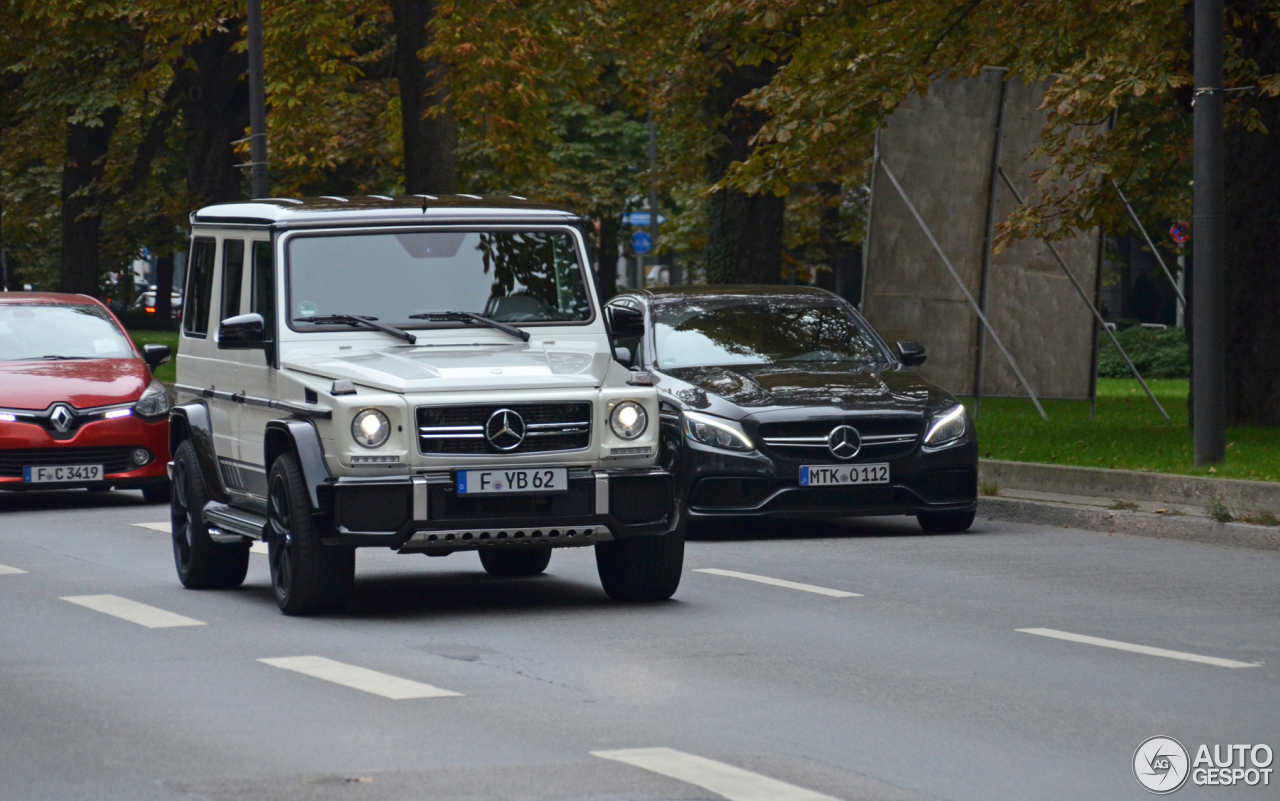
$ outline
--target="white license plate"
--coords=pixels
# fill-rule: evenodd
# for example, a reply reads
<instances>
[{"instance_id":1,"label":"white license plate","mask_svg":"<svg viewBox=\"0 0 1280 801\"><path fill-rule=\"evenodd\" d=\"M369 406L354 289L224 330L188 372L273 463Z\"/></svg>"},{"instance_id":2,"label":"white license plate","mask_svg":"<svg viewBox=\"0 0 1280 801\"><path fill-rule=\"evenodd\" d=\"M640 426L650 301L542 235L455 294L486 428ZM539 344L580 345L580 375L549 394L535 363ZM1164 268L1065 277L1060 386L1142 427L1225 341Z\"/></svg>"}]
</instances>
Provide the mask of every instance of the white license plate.
<instances>
[{"instance_id":1,"label":"white license plate","mask_svg":"<svg viewBox=\"0 0 1280 801\"><path fill-rule=\"evenodd\" d=\"M869 484L889 484L889 466L886 462L876 464L801 466L799 482L801 486L827 486Z\"/></svg>"},{"instance_id":2,"label":"white license plate","mask_svg":"<svg viewBox=\"0 0 1280 801\"><path fill-rule=\"evenodd\" d=\"M61 466L24 466L24 481L28 483L57 483L99 481L103 479L103 465L65 465Z\"/></svg>"},{"instance_id":3,"label":"white license plate","mask_svg":"<svg viewBox=\"0 0 1280 801\"><path fill-rule=\"evenodd\" d=\"M562 492L567 490L567 468L516 468L457 471L457 494L537 494L553 492Z\"/></svg>"}]
</instances>

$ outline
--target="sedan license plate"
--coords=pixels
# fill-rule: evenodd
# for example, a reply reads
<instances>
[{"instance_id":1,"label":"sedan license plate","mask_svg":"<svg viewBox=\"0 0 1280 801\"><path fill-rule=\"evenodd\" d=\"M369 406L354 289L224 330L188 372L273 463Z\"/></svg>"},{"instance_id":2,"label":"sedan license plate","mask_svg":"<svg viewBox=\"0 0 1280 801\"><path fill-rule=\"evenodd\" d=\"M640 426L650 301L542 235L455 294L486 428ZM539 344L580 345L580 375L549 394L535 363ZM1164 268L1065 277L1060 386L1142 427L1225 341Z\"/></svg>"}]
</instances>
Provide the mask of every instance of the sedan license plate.
<instances>
[{"instance_id":1,"label":"sedan license plate","mask_svg":"<svg viewBox=\"0 0 1280 801\"><path fill-rule=\"evenodd\" d=\"M57 483L99 481L103 479L103 465L93 465L32 466L24 466L24 481L28 483Z\"/></svg>"},{"instance_id":2,"label":"sedan license plate","mask_svg":"<svg viewBox=\"0 0 1280 801\"><path fill-rule=\"evenodd\" d=\"M517 468L515 469L495 469L458 471L456 475L456 485L458 494L539 494L567 491L567 468Z\"/></svg>"},{"instance_id":3,"label":"sedan license plate","mask_svg":"<svg viewBox=\"0 0 1280 801\"><path fill-rule=\"evenodd\" d=\"M889 484L889 466L886 462L876 464L807 466L800 467L800 485L809 487L869 484Z\"/></svg>"}]
</instances>

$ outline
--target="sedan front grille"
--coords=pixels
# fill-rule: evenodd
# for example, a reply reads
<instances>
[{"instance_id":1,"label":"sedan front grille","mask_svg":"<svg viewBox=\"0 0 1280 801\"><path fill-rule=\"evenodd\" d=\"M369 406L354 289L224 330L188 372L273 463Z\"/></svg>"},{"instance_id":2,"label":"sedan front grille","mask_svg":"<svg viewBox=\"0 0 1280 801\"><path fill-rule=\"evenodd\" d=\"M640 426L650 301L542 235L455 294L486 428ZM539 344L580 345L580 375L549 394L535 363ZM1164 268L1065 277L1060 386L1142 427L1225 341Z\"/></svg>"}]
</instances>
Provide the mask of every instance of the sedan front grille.
<instances>
[{"instance_id":1,"label":"sedan front grille","mask_svg":"<svg viewBox=\"0 0 1280 801\"><path fill-rule=\"evenodd\" d=\"M26 449L0 449L0 477L23 477L25 466L42 467L101 464L105 475L123 473L136 468L131 462L130 455L132 449L127 446L107 446L103 447L81 447Z\"/></svg>"},{"instance_id":2,"label":"sedan front grille","mask_svg":"<svg viewBox=\"0 0 1280 801\"><path fill-rule=\"evenodd\" d=\"M850 417L844 418L832 418L813 420L762 423L759 428L760 437L767 449L776 455L795 460L815 460L828 461L834 458L828 447L828 435L836 426L847 425L857 430L861 440L861 448L855 458L859 461L869 461L898 458L906 455L913 449L921 433L922 419L917 417Z\"/></svg>"},{"instance_id":3,"label":"sedan front grille","mask_svg":"<svg viewBox=\"0 0 1280 801\"><path fill-rule=\"evenodd\" d=\"M586 449L590 443L592 411L589 402L570 403L525 403L419 407L417 411L419 444L421 452L428 455L441 454L484 455L505 454L517 455ZM516 414L523 426L523 436L518 445L505 449L493 443L486 434L486 426L494 414L506 409ZM508 437L497 441L504 446L512 439Z\"/></svg>"}]
</instances>

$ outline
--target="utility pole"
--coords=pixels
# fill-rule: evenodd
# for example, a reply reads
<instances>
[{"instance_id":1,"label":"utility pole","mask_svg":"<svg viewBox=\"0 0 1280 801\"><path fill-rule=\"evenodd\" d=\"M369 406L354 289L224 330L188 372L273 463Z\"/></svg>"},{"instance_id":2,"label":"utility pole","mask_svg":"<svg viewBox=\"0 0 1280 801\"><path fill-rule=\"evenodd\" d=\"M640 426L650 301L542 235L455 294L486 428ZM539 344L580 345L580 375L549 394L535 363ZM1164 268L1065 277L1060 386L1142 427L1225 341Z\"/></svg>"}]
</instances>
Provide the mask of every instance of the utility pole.
<instances>
[{"instance_id":1,"label":"utility pole","mask_svg":"<svg viewBox=\"0 0 1280 801\"><path fill-rule=\"evenodd\" d=\"M1193 262L1196 273L1193 284L1193 413L1194 459L1196 466L1221 462L1225 454L1225 423L1224 216L1225 205L1223 167L1224 113L1223 68L1224 13L1223 0L1195 0L1194 23L1193 169Z\"/></svg>"},{"instance_id":2,"label":"utility pole","mask_svg":"<svg viewBox=\"0 0 1280 801\"><path fill-rule=\"evenodd\" d=\"M659 229L658 196L656 180L657 147L656 140L656 130L653 114L653 80L649 84L650 96L647 124L648 128L649 197L649 228L651 243L652 262L655 267L659 264Z\"/></svg>"},{"instance_id":3,"label":"utility pole","mask_svg":"<svg viewBox=\"0 0 1280 801\"><path fill-rule=\"evenodd\" d=\"M251 193L254 198L264 198L269 196L268 179L265 90L263 43L262 0L248 0L248 44L250 112L250 123Z\"/></svg>"}]
</instances>

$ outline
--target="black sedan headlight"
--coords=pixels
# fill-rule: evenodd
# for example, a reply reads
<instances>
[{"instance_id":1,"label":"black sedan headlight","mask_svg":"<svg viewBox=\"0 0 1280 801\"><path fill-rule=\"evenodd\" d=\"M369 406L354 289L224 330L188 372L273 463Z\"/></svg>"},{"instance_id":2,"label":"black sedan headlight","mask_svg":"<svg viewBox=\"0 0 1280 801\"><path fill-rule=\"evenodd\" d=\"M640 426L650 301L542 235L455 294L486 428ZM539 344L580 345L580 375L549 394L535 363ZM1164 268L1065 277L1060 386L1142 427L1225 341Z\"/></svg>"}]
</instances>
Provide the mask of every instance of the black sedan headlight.
<instances>
[{"instance_id":1,"label":"black sedan headlight","mask_svg":"<svg viewBox=\"0 0 1280 801\"><path fill-rule=\"evenodd\" d=\"M955 444L968 432L968 419L966 411L963 405L958 405L935 415L931 420L923 441L923 450L928 451L938 450Z\"/></svg>"},{"instance_id":2,"label":"black sedan headlight","mask_svg":"<svg viewBox=\"0 0 1280 801\"><path fill-rule=\"evenodd\" d=\"M154 379L134 405L134 410L138 416L146 419L153 420L167 416L171 408L171 403L167 389L161 382Z\"/></svg>"},{"instance_id":3,"label":"black sedan headlight","mask_svg":"<svg viewBox=\"0 0 1280 801\"><path fill-rule=\"evenodd\" d=\"M754 446L751 440L736 422L722 418L685 410L682 414L682 421L685 434L690 439L702 444L733 451L746 452L754 450Z\"/></svg>"}]
</instances>

